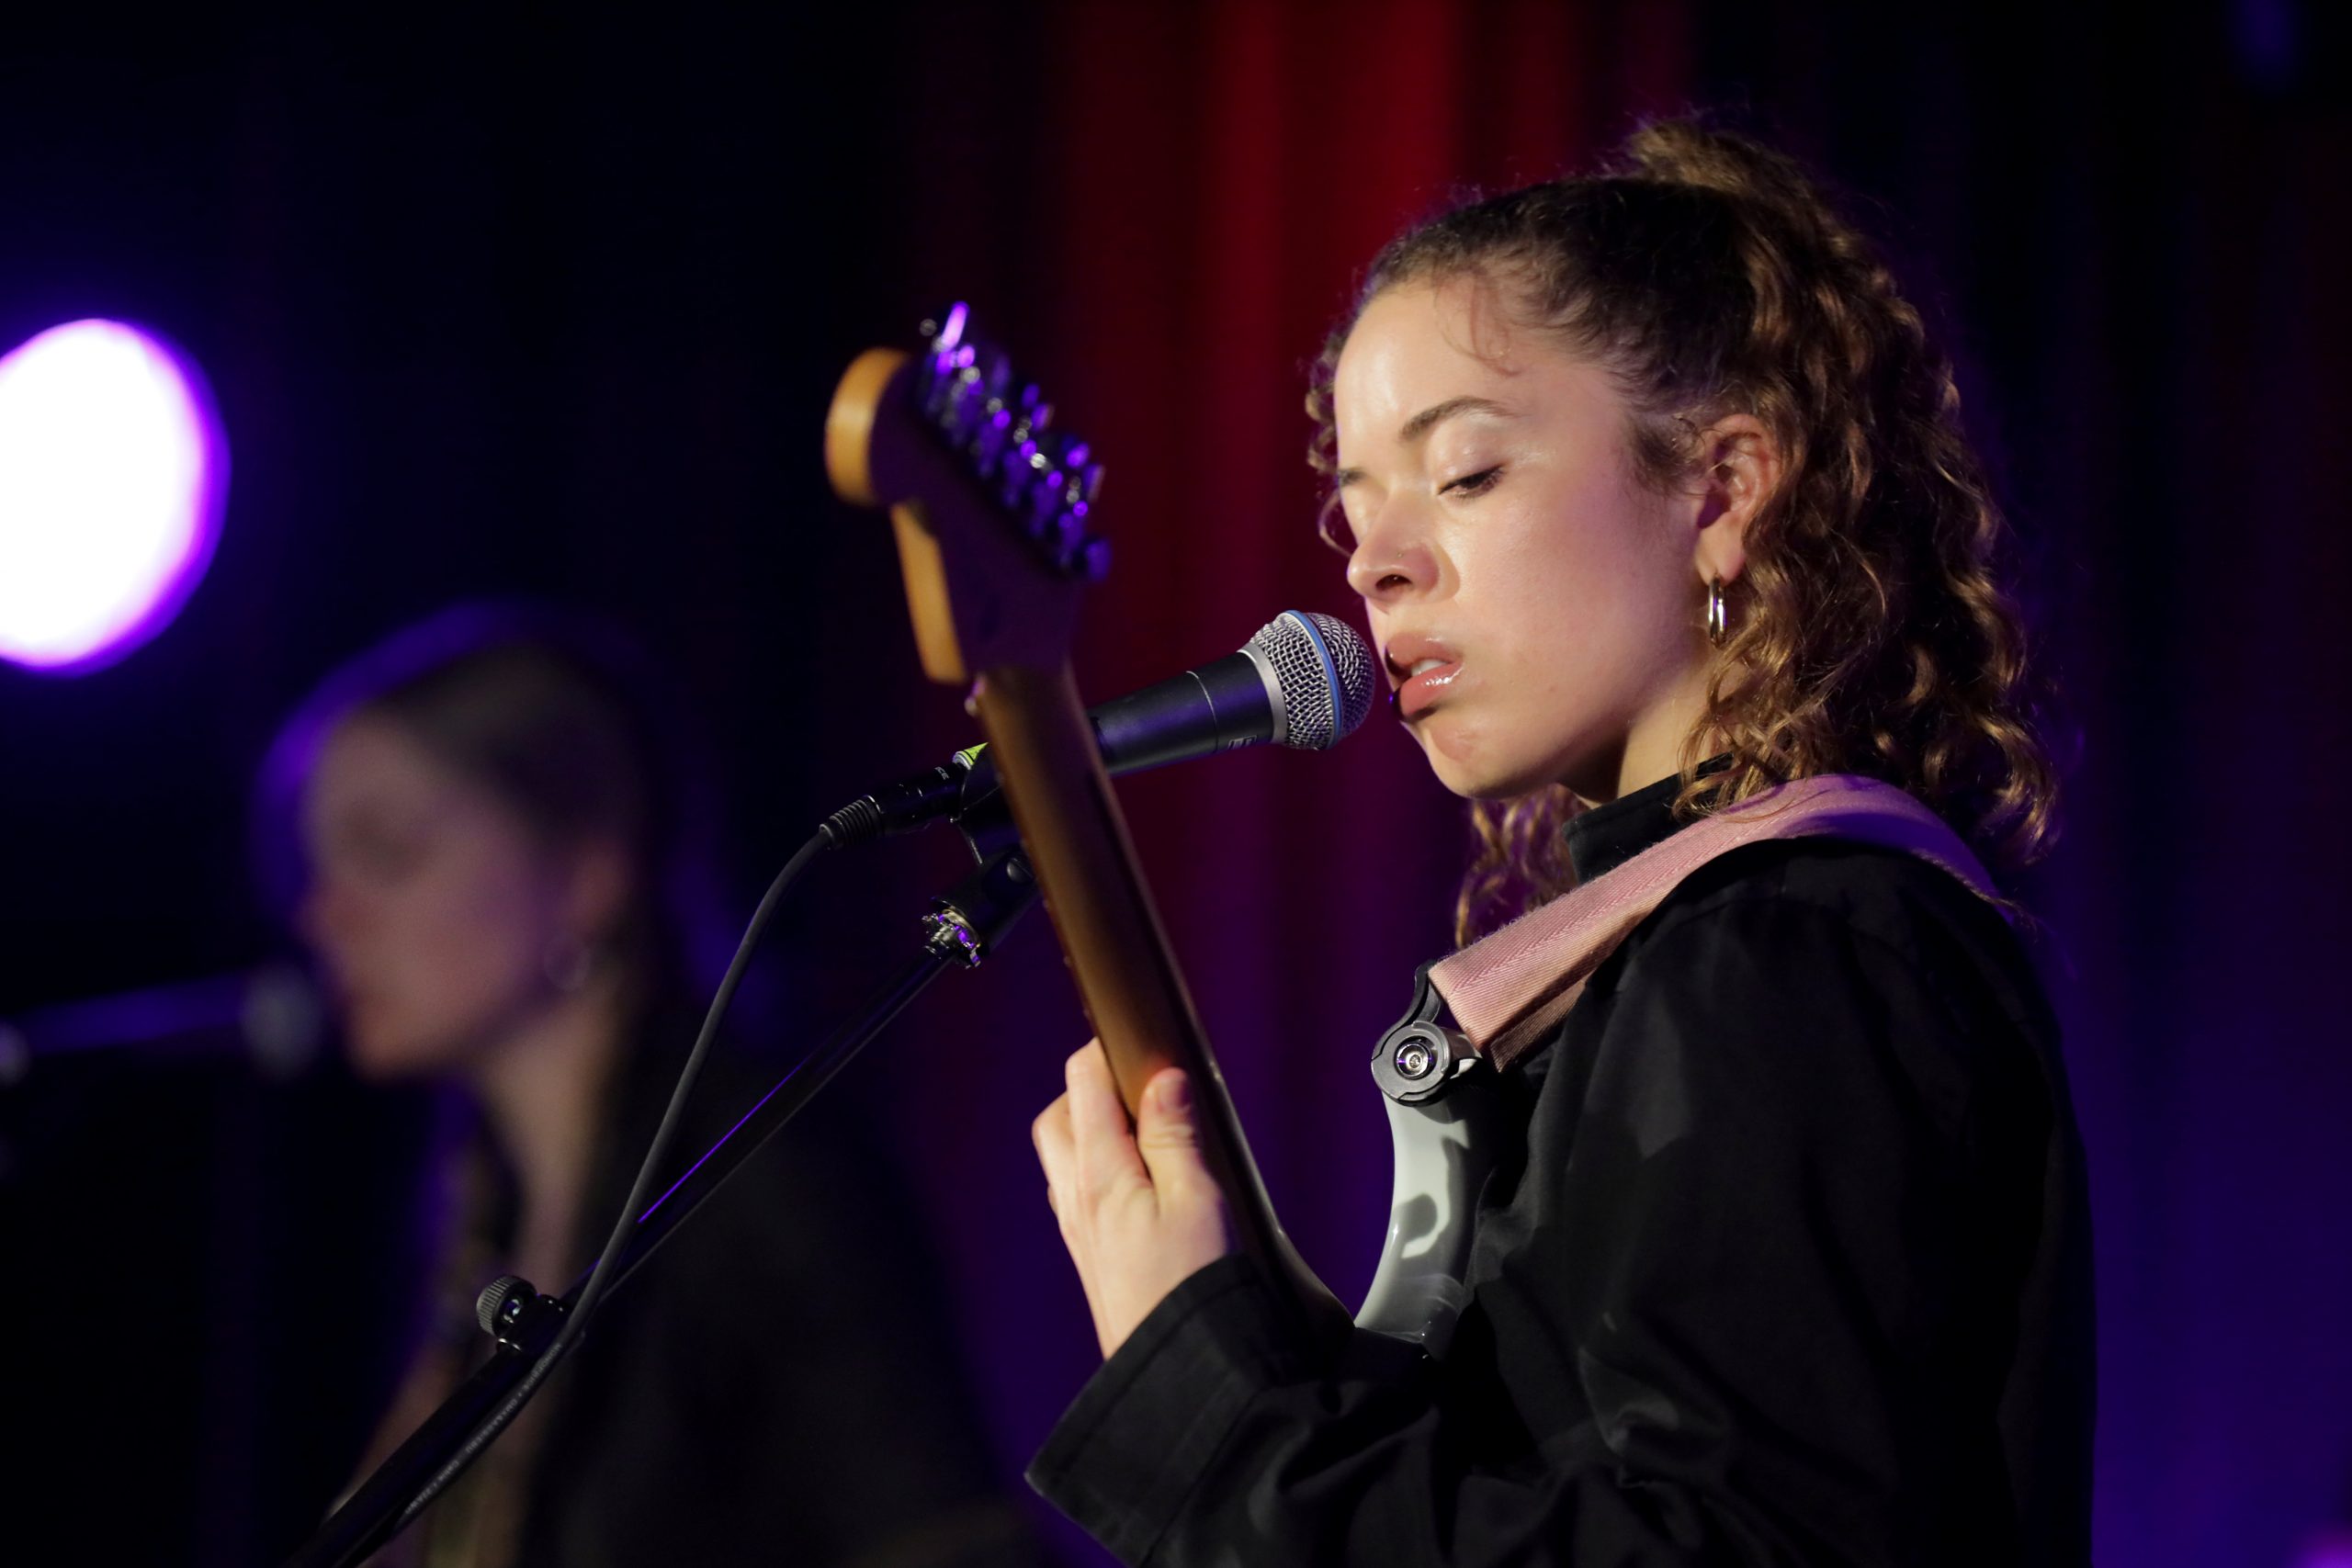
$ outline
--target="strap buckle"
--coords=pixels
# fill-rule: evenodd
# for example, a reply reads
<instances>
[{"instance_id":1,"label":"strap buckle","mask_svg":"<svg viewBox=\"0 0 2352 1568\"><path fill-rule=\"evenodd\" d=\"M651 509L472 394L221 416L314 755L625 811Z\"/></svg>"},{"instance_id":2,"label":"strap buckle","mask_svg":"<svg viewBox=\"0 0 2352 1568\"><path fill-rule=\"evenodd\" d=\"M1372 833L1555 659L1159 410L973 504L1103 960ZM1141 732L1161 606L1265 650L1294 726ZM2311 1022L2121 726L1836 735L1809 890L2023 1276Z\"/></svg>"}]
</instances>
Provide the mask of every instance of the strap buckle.
<instances>
[{"instance_id":1,"label":"strap buckle","mask_svg":"<svg viewBox=\"0 0 2352 1568\"><path fill-rule=\"evenodd\" d=\"M1422 1105L1440 1098L1466 1078L1492 1068L1465 1034L1439 1021L1445 1003L1430 981L1431 963L1417 969L1413 1000L1405 1016L1381 1037L1371 1059L1371 1071L1383 1095L1400 1104Z\"/></svg>"}]
</instances>

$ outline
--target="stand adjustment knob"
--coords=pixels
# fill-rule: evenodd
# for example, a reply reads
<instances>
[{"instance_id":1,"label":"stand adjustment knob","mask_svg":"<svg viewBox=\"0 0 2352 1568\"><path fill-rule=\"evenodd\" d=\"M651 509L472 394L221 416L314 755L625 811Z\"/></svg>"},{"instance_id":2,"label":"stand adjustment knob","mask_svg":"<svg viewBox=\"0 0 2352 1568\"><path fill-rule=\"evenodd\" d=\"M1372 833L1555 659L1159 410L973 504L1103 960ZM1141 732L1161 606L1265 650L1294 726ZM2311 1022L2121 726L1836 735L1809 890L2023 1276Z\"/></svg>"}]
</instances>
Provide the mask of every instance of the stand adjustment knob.
<instances>
[{"instance_id":1,"label":"stand adjustment knob","mask_svg":"<svg viewBox=\"0 0 2352 1568\"><path fill-rule=\"evenodd\" d=\"M483 1289L476 1300L477 1321L485 1333L499 1338L506 1337L516 1325L524 1312L537 1299L537 1293L532 1283L517 1276L509 1275L500 1277Z\"/></svg>"}]
</instances>

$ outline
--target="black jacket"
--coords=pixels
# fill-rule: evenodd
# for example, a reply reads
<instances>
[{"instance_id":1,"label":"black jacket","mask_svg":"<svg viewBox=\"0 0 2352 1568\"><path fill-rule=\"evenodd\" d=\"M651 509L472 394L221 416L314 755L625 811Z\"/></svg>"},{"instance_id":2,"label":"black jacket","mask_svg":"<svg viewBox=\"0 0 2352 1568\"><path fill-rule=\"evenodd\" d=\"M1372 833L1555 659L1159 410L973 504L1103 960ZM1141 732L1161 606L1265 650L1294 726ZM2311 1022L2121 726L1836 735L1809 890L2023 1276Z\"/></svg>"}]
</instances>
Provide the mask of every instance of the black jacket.
<instances>
[{"instance_id":1,"label":"black jacket","mask_svg":"<svg viewBox=\"0 0 2352 1568\"><path fill-rule=\"evenodd\" d=\"M511 1562L514 1568L637 1568L649 1564L789 1564L828 1568L1033 1568L1042 1561L1023 1518L997 1483L914 1210L847 1099L829 1096L785 1128L612 1298L569 1363L525 1415L537 1430L509 1432L419 1525L423 1563ZM601 1247L674 1083L680 1045L696 1023L690 1012L664 1017L614 1083L579 1243L583 1257ZM691 1103L669 1171L680 1173L772 1086L777 1071L721 1045ZM510 1509L518 1511L511 1560L496 1548ZM493 1203L481 1218L493 1236L501 1228Z\"/></svg>"},{"instance_id":2,"label":"black jacket","mask_svg":"<svg viewBox=\"0 0 2352 1568\"><path fill-rule=\"evenodd\" d=\"M1086 1387L1034 1463L1031 1483L1129 1563L2070 1564L2087 1562L2093 1367L2086 1196L2052 1013L2020 946L1998 913L1943 871L1895 852L1818 839L1748 845L1690 877L1604 964L1553 1042L1503 1078L1526 1107L1526 1134L1483 1194L1468 1280L1474 1294L1444 1360L1435 1365L1361 1332L1336 1369L1289 1340L1251 1265L1231 1257L1198 1272L1167 1299ZM1670 779L1586 816L1570 831L1577 873L1588 880L1673 831Z\"/></svg>"},{"instance_id":3,"label":"black jacket","mask_svg":"<svg viewBox=\"0 0 2352 1568\"><path fill-rule=\"evenodd\" d=\"M996 1483L915 1210L841 1105L822 1100L776 1136L633 1279L576 1354L547 1446L532 1471L530 1507L517 1568L626 1568L662 1563L921 1568L1035 1568L1040 1560L1023 1518ZM766 1089L768 1074L717 1070L700 1090L720 1130ZM607 1168L594 1216L600 1232L618 1210L644 1138ZM661 1080L640 1093L638 1121L660 1110L672 1085Z\"/></svg>"}]
</instances>

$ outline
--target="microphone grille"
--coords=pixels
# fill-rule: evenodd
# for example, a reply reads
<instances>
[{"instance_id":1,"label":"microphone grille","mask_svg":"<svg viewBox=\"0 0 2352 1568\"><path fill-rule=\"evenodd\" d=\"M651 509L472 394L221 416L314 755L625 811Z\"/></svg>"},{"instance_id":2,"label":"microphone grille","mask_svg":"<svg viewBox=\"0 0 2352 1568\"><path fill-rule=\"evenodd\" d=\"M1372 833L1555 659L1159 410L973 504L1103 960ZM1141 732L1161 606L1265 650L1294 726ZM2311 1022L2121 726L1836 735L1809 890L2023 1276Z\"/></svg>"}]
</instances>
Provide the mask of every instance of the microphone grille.
<instances>
[{"instance_id":1,"label":"microphone grille","mask_svg":"<svg viewBox=\"0 0 2352 1568\"><path fill-rule=\"evenodd\" d=\"M1352 732L1369 713L1373 693L1372 656L1360 636L1348 624L1321 613L1287 611L1261 628L1250 641L1272 669L1283 699L1284 733L1277 738L1280 744L1301 749L1325 750Z\"/></svg>"}]
</instances>

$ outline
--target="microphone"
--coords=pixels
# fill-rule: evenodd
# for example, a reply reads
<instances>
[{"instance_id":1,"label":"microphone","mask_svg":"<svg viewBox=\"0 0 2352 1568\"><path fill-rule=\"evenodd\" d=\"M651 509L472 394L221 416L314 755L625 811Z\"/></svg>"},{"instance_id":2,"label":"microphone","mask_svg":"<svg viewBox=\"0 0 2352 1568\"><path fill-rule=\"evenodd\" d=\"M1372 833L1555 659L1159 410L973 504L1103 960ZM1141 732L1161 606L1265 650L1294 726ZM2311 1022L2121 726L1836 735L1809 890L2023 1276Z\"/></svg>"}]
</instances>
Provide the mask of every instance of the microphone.
<instances>
[{"instance_id":1,"label":"microphone","mask_svg":"<svg viewBox=\"0 0 2352 1568\"><path fill-rule=\"evenodd\" d=\"M1347 624L1317 612L1285 611L1233 653L1088 711L1103 762L1113 775L1133 773L1226 750L1268 743L1308 750L1327 749L1356 729L1370 709L1374 682L1373 658L1361 637ZM996 773L981 744L958 752L946 763L862 796L826 818L820 829L836 848L913 829L941 819L957 821L998 794Z\"/></svg>"},{"instance_id":2,"label":"microphone","mask_svg":"<svg viewBox=\"0 0 2352 1568\"><path fill-rule=\"evenodd\" d=\"M272 961L254 968L49 1006L0 1021L0 1092L18 1085L46 1059L111 1051L171 1059L243 1055L270 1078L291 1078L310 1065L326 1038L328 1024L323 998L305 971L291 964Z\"/></svg>"}]
</instances>

